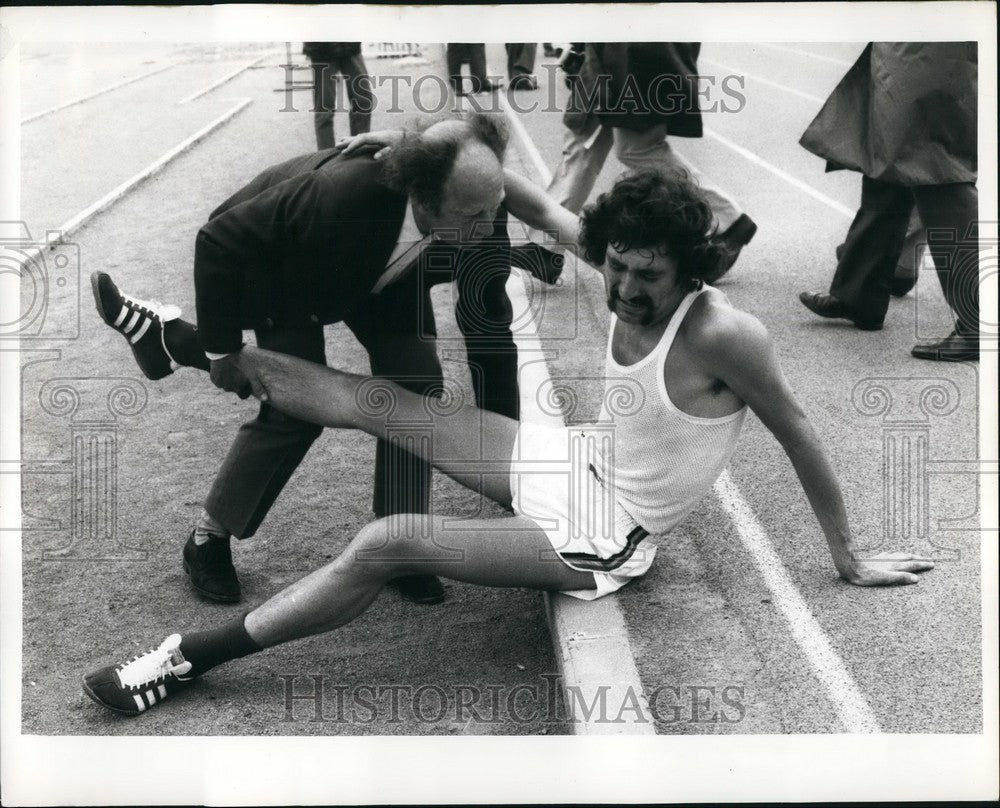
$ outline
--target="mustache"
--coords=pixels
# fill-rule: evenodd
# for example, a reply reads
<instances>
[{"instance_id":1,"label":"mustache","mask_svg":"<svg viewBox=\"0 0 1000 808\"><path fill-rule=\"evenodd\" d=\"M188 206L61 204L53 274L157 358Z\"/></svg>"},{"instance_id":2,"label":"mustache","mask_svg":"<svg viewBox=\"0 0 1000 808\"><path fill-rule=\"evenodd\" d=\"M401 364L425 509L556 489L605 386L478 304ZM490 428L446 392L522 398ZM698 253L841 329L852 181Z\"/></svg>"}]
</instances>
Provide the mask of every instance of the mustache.
<instances>
[{"instance_id":1,"label":"mustache","mask_svg":"<svg viewBox=\"0 0 1000 808\"><path fill-rule=\"evenodd\" d=\"M617 302L622 302L629 306L636 307L652 308L653 303L650 297L643 295L627 300L622 299L614 289L609 293L608 300L609 306L614 306Z\"/></svg>"}]
</instances>

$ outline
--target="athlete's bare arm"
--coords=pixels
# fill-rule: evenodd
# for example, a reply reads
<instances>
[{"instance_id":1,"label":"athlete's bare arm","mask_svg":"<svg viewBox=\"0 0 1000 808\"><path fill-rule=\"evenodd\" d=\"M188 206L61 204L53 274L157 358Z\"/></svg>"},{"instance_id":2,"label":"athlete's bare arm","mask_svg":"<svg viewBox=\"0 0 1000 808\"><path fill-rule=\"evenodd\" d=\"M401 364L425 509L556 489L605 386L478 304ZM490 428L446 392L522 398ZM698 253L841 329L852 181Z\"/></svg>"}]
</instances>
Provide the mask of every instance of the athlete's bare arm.
<instances>
[{"instance_id":1,"label":"athlete's bare arm","mask_svg":"<svg viewBox=\"0 0 1000 808\"><path fill-rule=\"evenodd\" d=\"M933 563L929 560L903 553L884 553L865 560L857 559L839 482L823 448L805 413L796 400L780 367L770 338L762 324L753 316L734 309L715 307L697 330L697 353L706 363L706 370L721 380L744 401L778 440L793 465L806 495L824 533L838 574L851 583L863 586L909 584L918 582L917 573L932 569Z\"/></svg>"},{"instance_id":2,"label":"athlete's bare arm","mask_svg":"<svg viewBox=\"0 0 1000 808\"><path fill-rule=\"evenodd\" d=\"M522 176L505 168L505 206L510 213L529 226L545 233L549 237L543 245L559 251L569 250L575 254L578 253L579 217L560 205L541 188Z\"/></svg>"},{"instance_id":3,"label":"athlete's bare arm","mask_svg":"<svg viewBox=\"0 0 1000 808\"><path fill-rule=\"evenodd\" d=\"M524 177L505 168L505 195L504 204L509 213L531 227L548 235L544 246L560 252L568 250L576 254L578 247L579 217L561 206L546 194L544 190ZM376 146L381 147L374 155L374 160L382 159L403 137L403 129L388 129L341 138L336 144L345 154L349 154L364 146Z\"/></svg>"}]
</instances>

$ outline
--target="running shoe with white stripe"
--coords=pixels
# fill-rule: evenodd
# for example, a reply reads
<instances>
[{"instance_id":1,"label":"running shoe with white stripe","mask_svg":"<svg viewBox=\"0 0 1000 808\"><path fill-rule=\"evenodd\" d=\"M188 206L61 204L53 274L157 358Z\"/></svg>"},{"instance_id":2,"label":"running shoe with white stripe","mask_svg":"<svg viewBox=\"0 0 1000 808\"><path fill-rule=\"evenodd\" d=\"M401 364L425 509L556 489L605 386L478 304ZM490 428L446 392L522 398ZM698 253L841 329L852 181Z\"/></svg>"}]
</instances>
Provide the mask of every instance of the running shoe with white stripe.
<instances>
[{"instance_id":1,"label":"running shoe with white stripe","mask_svg":"<svg viewBox=\"0 0 1000 808\"><path fill-rule=\"evenodd\" d=\"M181 634L173 634L163 641L159 647L119 665L109 665L85 676L82 683L84 692L95 702L112 711L129 715L137 715L160 702L170 694L194 680L193 676L184 677L191 672L192 664L185 660L180 650Z\"/></svg>"},{"instance_id":2,"label":"running shoe with white stripe","mask_svg":"<svg viewBox=\"0 0 1000 808\"><path fill-rule=\"evenodd\" d=\"M98 312L105 323L123 335L129 342L135 358L144 375L151 380L161 379L174 371L179 365L173 361L166 347L163 336L163 324L180 316L180 310L177 306L161 304L157 301L145 301L123 293L106 273L94 272L91 276L91 284Z\"/></svg>"}]
</instances>

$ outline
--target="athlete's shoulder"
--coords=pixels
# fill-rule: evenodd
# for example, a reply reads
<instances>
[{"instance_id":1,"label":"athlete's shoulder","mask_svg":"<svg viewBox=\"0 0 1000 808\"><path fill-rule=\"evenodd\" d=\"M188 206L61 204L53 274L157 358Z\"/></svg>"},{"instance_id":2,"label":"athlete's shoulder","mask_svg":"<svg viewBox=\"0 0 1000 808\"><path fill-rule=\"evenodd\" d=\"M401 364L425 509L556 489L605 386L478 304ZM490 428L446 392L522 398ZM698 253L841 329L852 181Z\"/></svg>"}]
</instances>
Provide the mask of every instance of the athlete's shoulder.
<instances>
[{"instance_id":1,"label":"athlete's shoulder","mask_svg":"<svg viewBox=\"0 0 1000 808\"><path fill-rule=\"evenodd\" d=\"M733 306L726 295L718 289L708 286L696 298L684 323L686 339L696 353L710 360L738 358L747 352L761 349L770 343L769 333L757 317Z\"/></svg>"}]
</instances>

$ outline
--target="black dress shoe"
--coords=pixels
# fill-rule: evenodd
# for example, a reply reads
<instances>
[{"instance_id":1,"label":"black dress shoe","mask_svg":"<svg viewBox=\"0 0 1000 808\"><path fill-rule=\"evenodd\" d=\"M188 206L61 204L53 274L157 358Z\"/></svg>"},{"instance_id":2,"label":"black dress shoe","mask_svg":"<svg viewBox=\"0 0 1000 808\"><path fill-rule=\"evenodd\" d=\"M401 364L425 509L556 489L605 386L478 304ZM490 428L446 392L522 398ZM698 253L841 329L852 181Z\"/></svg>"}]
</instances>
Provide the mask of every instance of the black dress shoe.
<instances>
[{"instance_id":1,"label":"black dress shoe","mask_svg":"<svg viewBox=\"0 0 1000 808\"><path fill-rule=\"evenodd\" d=\"M758 229L756 224L747 214L741 214L734 223L722 233L716 236L714 241L724 248L725 253L713 271L702 279L709 284L713 284L730 270L738 258L743 247L751 241Z\"/></svg>"},{"instance_id":2,"label":"black dress shoe","mask_svg":"<svg viewBox=\"0 0 1000 808\"><path fill-rule=\"evenodd\" d=\"M443 586L437 576L420 574L404 576L390 580L387 585L397 590L403 598L415 603L427 605L439 604L445 600L445 594Z\"/></svg>"},{"instance_id":3,"label":"black dress shoe","mask_svg":"<svg viewBox=\"0 0 1000 808\"><path fill-rule=\"evenodd\" d=\"M546 284L554 284L559 277L564 267L565 261L565 256L532 242L525 244L511 246L511 265L526 270L535 277Z\"/></svg>"},{"instance_id":4,"label":"black dress shoe","mask_svg":"<svg viewBox=\"0 0 1000 808\"><path fill-rule=\"evenodd\" d=\"M832 295L826 294L801 292L799 298L801 303L814 313L822 317L828 318L849 320L860 330L876 331L882 328L882 321L867 320L856 316L844 303Z\"/></svg>"},{"instance_id":5,"label":"black dress shoe","mask_svg":"<svg viewBox=\"0 0 1000 808\"><path fill-rule=\"evenodd\" d=\"M184 571L188 574L192 587L205 598L216 602L229 603L239 602L241 595L240 585L233 565L229 538L213 537L207 542L198 546L194 540L193 530L182 552Z\"/></svg>"},{"instance_id":6,"label":"black dress shoe","mask_svg":"<svg viewBox=\"0 0 1000 808\"><path fill-rule=\"evenodd\" d=\"M952 331L948 336L940 340L926 343L920 343L912 348L911 353L915 358L937 361L979 361L979 341L977 337L959 335L956 331Z\"/></svg>"},{"instance_id":7,"label":"black dress shoe","mask_svg":"<svg viewBox=\"0 0 1000 808\"><path fill-rule=\"evenodd\" d=\"M532 74L518 74L510 78L508 85L509 89L514 90L534 90L538 89L538 81L536 76Z\"/></svg>"}]
</instances>

